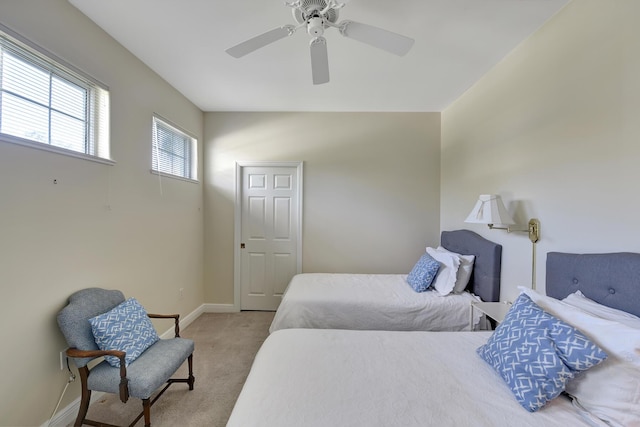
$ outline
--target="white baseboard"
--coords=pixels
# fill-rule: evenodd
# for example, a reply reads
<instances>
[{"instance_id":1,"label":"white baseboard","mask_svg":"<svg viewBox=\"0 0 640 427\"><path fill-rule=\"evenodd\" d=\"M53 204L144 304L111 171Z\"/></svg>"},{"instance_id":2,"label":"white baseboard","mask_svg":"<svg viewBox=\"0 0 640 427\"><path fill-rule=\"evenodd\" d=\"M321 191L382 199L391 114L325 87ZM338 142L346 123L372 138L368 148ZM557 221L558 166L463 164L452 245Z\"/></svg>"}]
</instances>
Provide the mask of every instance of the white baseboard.
<instances>
[{"instance_id":1,"label":"white baseboard","mask_svg":"<svg viewBox=\"0 0 640 427\"><path fill-rule=\"evenodd\" d=\"M203 304L203 312L208 313L235 313L241 311L233 304Z\"/></svg>"},{"instance_id":2,"label":"white baseboard","mask_svg":"<svg viewBox=\"0 0 640 427\"><path fill-rule=\"evenodd\" d=\"M74 401L64 408L60 410L54 415L52 419L44 422L40 427L64 427L75 422L80 406L80 397L74 400ZM203 304L189 314L180 318L180 329L185 328L198 318L203 312L228 312L226 311L212 311L206 306L220 306L217 304ZM92 392L91 400L91 404L100 399L106 393L98 392ZM174 327L172 327L160 335L161 338L170 338L174 336Z\"/></svg>"},{"instance_id":3,"label":"white baseboard","mask_svg":"<svg viewBox=\"0 0 640 427\"><path fill-rule=\"evenodd\" d=\"M80 397L79 397L66 407L56 413L52 419L44 422L41 427L65 427L70 424L74 423L78 413L80 405ZM91 404L100 399L105 393L101 392L92 392L91 399Z\"/></svg>"},{"instance_id":4,"label":"white baseboard","mask_svg":"<svg viewBox=\"0 0 640 427\"><path fill-rule=\"evenodd\" d=\"M195 321L204 311L204 304L203 304L189 314L183 317L181 316L179 323L179 326L181 330L185 328ZM172 323L172 326L168 329L162 334L159 336L164 339L175 337L174 336L174 327Z\"/></svg>"}]
</instances>

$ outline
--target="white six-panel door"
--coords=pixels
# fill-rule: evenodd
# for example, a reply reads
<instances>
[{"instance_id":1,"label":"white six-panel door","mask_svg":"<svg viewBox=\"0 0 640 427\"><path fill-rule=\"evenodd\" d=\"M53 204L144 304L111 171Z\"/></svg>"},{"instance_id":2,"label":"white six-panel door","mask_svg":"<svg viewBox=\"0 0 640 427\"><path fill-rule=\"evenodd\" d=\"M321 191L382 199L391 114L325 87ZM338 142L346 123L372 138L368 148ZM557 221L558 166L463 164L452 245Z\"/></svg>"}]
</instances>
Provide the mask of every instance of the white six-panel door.
<instances>
[{"instance_id":1,"label":"white six-panel door","mask_svg":"<svg viewBox=\"0 0 640 427\"><path fill-rule=\"evenodd\" d=\"M237 270L240 274L240 310L276 310L281 300L282 295L292 276L301 271L301 265L299 257L300 234L300 166L263 166L259 165L239 166L242 172L237 175L241 179L240 192L240 239L239 246L240 266Z\"/></svg>"}]
</instances>

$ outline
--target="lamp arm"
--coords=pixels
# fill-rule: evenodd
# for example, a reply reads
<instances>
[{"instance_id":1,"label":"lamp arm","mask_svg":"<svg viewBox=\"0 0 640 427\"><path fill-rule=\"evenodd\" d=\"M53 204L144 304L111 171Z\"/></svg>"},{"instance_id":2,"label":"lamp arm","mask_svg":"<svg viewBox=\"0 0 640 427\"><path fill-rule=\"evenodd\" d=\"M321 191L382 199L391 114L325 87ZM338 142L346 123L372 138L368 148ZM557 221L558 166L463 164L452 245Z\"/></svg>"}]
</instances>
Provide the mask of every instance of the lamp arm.
<instances>
[{"instance_id":1,"label":"lamp arm","mask_svg":"<svg viewBox=\"0 0 640 427\"><path fill-rule=\"evenodd\" d=\"M508 227L502 227L494 226L494 224L487 224L490 229L494 229L507 230L508 232L513 231Z\"/></svg>"},{"instance_id":2,"label":"lamp arm","mask_svg":"<svg viewBox=\"0 0 640 427\"><path fill-rule=\"evenodd\" d=\"M526 228L522 227L518 228L512 228L511 226L503 227L497 227L492 224L488 224L490 229L496 229L507 230L508 233L515 232L528 232L530 240L535 244L540 238L540 223L538 219L533 218L530 219Z\"/></svg>"}]
</instances>

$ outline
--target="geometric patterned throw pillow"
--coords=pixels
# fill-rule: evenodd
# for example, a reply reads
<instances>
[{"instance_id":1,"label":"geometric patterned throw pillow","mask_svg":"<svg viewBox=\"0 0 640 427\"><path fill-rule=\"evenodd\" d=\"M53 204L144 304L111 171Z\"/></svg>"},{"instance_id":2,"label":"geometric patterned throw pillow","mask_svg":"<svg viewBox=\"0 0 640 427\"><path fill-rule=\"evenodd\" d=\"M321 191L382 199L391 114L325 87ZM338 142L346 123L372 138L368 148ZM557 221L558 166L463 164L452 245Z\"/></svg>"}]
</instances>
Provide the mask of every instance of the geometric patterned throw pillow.
<instances>
[{"instance_id":1,"label":"geometric patterned throw pillow","mask_svg":"<svg viewBox=\"0 0 640 427\"><path fill-rule=\"evenodd\" d=\"M530 412L534 412L556 397L564 390L566 383L578 373L599 364L606 359L607 354L582 333L570 325L544 311L525 294L521 294L511 307L504 320L496 329L486 344L478 348L477 352L505 381L520 404Z\"/></svg>"},{"instance_id":2,"label":"geometric patterned throw pillow","mask_svg":"<svg viewBox=\"0 0 640 427\"><path fill-rule=\"evenodd\" d=\"M159 340L159 336L153 326L145 310L135 298L130 298L107 312L89 319L96 343L101 350L118 350L126 352L125 365L127 366L137 358L149 347ZM114 367L120 367L119 358L112 356L105 356L105 360Z\"/></svg>"},{"instance_id":3,"label":"geometric patterned throw pillow","mask_svg":"<svg viewBox=\"0 0 640 427\"><path fill-rule=\"evenodd\" d=\"M424 252L407 277L407 281L416 292L424 292L430 287L440 267L440 263L428 254Z\"/></svg>"}]
</instances>

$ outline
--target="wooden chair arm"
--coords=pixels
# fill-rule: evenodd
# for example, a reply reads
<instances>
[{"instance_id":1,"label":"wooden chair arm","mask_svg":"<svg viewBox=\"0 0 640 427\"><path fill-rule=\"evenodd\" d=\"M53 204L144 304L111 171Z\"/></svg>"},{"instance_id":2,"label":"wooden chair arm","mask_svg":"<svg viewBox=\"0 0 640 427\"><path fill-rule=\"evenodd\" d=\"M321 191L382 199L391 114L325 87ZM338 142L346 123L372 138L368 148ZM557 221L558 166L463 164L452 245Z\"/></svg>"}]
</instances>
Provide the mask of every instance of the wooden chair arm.
<instances>
[{"instance_id":1,"label":"wooden chair arm","mask_svg":"<svg viewBox=\"0 0 640 427\"><path fill-rule=\"evenodd\" d=\"M118 358L123 362L126 355L125 352L117 350L82 350L75 348L68 348L66 351L66 356L74 358L92 358L104 356L113 356Z\"/></svg>"},{"instance_id":2,"label":"wooden chair arm","mask_svg":"<svg viewBox=\"0 0 640 427\"><path fill-rule=\"evenodd\" d=\"M126 352L115 350L82 350L75 348L68 348L66 351L66 356L74 358L92 358L104 356L113 356L118 358L120 362L120 381L119 388L120 398L123 403L126 403L129 397L127 372L126 371L126 365L125 360Z\"/></svg>"},{"instance_id":3,"label":"wooden chair arm","mask_svg":"<svg viewBox=\"0 0 640 427\"><path fill-rule=\"evenodd\" d=\"M175 323L175 336L176 338L180 337L179 332L179 319L180 315L178 314L154 314L148 313L148 317L150 318L154 318L163 319L173 318Z\"/></svg>"}]
</instances>

